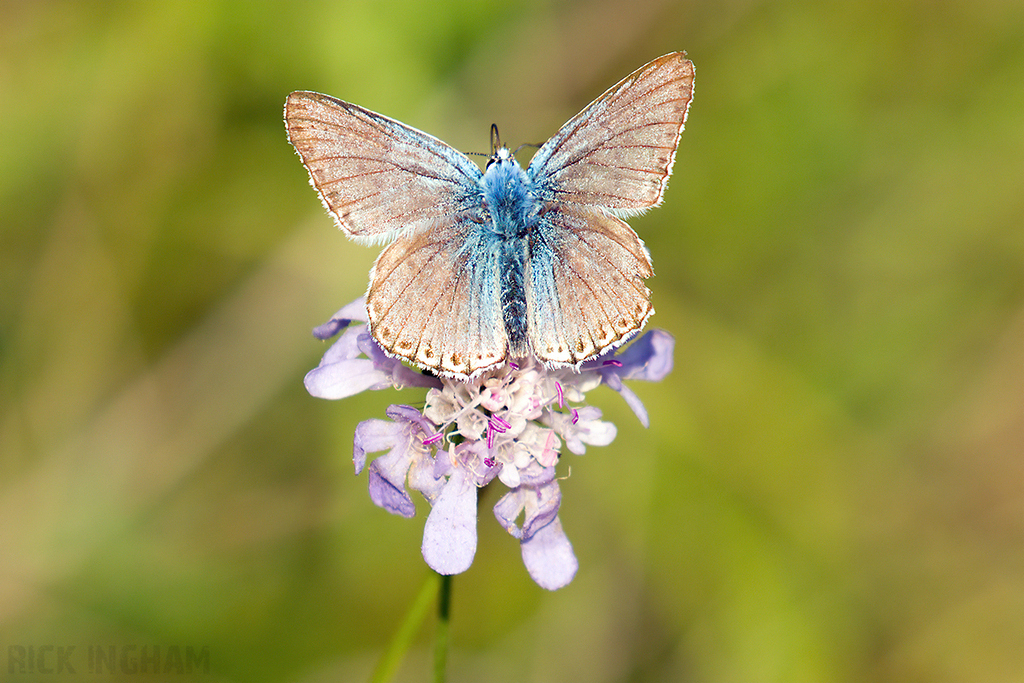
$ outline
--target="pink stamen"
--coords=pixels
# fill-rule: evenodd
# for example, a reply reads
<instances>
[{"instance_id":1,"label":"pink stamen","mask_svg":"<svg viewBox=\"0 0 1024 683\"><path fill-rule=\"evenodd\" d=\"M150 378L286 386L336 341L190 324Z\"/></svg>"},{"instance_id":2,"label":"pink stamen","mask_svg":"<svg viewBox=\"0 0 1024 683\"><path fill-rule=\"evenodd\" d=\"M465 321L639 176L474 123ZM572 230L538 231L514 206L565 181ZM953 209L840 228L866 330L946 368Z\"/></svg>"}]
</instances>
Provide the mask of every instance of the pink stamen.
<instances>
[{"instance_id":1,"label":"pink stamen","mask_svg":"<svg viewBox=\"0 0 1024 683\"><path fill-rule=\"evenodd\" d=\"M488 449L493 448L494 444L495 433L491 424L488 424L487 437L487 445Z\"/></svg>"},{"instance_id":2,"label":"pink stamen","mask_svg":"<svg viewBox=\"0 0 1024 683\"><path fill-rule=\"evenodd\" d=\"M558 404L559 408L564 407L564 396L562 387L560 383L556 381L555 383L558 400Z\"/></svg>"},{"instance_id":3,"label":"pink stamen","mask_svg":"<svg viewBox=\"0 0 1024 683\"><path fill-rule=\"evenodd\" d=\"M486 457L483 462L488 468L494 467L496 463L496 461L490 457Z\"/></svg>"},{"instance_id":4,"label":"pink stamen","mask_svg":"<svg viewBox=\"0 0 1024 683\"><path fill-rule=\"evenodd\" d=\"M578 423L579 417L578 409L574 408L571 410L572 418L571 420L574 425Z\"/></svg>"},{"instance_id":5,"label":"pink stamen","mask_svg":"<svg viewBox=\"0 0 1024 683\"><path fill-rule=\"evenodd\" d=\"M511 361L507 364L514 370L516 370L520 369L520 366L516 363Z\"/></svg>"},{"instance_id":6,"label":"pink stamen","mask_svg":"<svg viewBox=\"0 0 1024 683\"><path fill-rule=\"evenodd\" d=\"M617 367L623 367L623 362L613 359L603 361L603 365L607 366L610 365Z\"/></svg>"},{"instance_id":7,"label":"pink stamen","mask_svg":"<svg viewBox=\"0 0 1024 683\"><path fill-rule=\"evenodd\" d=\"M511 424L506 421L499 416L493 415L490 419L489 425L496 431L503 433L507 431L511 428Z\"/></svg>"},{"instance_id":8,"label":"pink stamen","mask_svg":"<svg viewBox=\"0 0 1024 683\"><path fill-rule=\"evenodd\" d=\"M443 438L443 432L438 432L424 439L423 440L424 445L431 445L438 442Z\"/></svg>"},{"instance_id":9,"label":"pink stamen","mask_svg":"<svg viewBox=\"0 0 1024 683\"><path fill-rule=\"evenodd\" d=\"M539 460L543 466L548 467L553 466L557 461L559 457L559 453L553 447L557 439L553 430L547 430L547 437Z\"/></svg>"}]
</instances>

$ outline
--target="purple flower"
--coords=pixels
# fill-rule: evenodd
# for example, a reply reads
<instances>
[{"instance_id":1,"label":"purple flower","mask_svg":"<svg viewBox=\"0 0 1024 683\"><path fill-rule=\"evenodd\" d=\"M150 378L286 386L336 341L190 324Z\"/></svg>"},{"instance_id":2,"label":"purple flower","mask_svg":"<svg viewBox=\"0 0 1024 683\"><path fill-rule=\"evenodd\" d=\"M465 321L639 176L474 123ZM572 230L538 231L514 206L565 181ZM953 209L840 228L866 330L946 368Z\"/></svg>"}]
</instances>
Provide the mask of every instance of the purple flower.
<instances>
[{"instance_id":1,"label":"purple flower","mask_svg":"<svg viewBox=\"0 0 1024 683\"><path fill-rule=\"evenodd\" d=\"M314 329L313 336L323 340L329 339L353 322L360 321L365 324L349 327L324 355L318 367L308 372L303 382L308 392L315 397L328 399L340 399L368 390L422 386L433 387L441 385L436 378L412 370L396 359L388 357L372 339L367 329L364 299L361 298L342 308L327 322ZM367 358L358 358L362 354Z\"/></svg>"},{"instance_id":2,"label":"purple flower","mask_svg":"<svg viewBox=\"0 0 1024 683\"><path fill-rule=\"evenodd\" d=\"M357 475L366 467L366 454L387 451L368 465L370 500L391 513L411 518L416 512L407 488L420 492L432 506L424 528L422 551L426 564L441 574L458 574L470 568L477 548L477 491L497 478L509 490L492 508L496 519L521 545L522 559L531 577L542 587L553 591L570 583L579 566L558 516L562 496L555 471L563 445L573 454L584 454L587 445L607 445L615 439L616 426L601 419L601 410L584 404L586 392L604 383L620 393L645 427L649 418L641 401L622 381L629 379L659 381L671 371L674 340L665 331L651 330L622 350L584 363L577 371L570 368L550 369L532 359L499 367L465 381L418 373L386 355L367 333L366 322L363 300L355 301L313 332L323 340L345 330L316 367L306 375L305 386L312 395L323 398L344 398L368 389L416 386L428 387L424 409L392 404L385 413L389 420L371 419L357 425L354 441L354 462Z\"/></svg>"}]
</instances>

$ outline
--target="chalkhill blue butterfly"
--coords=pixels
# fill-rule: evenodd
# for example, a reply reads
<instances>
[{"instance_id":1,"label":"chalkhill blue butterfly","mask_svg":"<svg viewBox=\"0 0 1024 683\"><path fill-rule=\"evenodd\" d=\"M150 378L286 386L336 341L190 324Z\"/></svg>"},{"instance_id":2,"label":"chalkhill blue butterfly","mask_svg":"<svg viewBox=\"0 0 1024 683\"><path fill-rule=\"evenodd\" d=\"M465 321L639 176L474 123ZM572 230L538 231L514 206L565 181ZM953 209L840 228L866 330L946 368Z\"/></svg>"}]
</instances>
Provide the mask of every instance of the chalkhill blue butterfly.
<instances>
[{"instance_id":1,"label":"chalkhill blue butterfly","mask_svg":"<svg viewBox=\"0 0 1024 683\"><path fill-rule=\"evenodd\" d=\"M365 303L372 336L387 353L448 377L467 378L504 362L534 356L550 366L575 366L619 345L642 329L653 310L645 280L654 274L645 244L623 220L661 203L693 94L694 65L679 51L658 58L616 84L569 121L535 153L525 171L492 129L492 154L484 172L465 155L432 136L377 113L322 94L300 91L288 96L284 112L289 140L297 151L324 206L349 238L368 244L387 244L372 268Z\"/></svg>"}]
</instances>

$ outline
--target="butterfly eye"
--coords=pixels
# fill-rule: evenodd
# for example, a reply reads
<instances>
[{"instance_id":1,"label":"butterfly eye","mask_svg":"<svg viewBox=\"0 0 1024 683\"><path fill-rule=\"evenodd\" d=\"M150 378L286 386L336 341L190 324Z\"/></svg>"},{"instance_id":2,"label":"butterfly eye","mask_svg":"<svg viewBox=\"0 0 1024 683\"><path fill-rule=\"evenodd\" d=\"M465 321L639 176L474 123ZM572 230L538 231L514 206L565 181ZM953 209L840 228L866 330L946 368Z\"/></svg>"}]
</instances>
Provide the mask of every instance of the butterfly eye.
<instances>
[{"instance_id":1,"label":"butterfly eye","mask_svg":"<svg viewBox=\"0 0 1024 683\"><path fill-rule=\"evenodd\" d=\"M495 163L509 160L512 156L509 150L505 147L500 147L490 158L486 166L488 168Z\"/></svg>"}]
</instances>

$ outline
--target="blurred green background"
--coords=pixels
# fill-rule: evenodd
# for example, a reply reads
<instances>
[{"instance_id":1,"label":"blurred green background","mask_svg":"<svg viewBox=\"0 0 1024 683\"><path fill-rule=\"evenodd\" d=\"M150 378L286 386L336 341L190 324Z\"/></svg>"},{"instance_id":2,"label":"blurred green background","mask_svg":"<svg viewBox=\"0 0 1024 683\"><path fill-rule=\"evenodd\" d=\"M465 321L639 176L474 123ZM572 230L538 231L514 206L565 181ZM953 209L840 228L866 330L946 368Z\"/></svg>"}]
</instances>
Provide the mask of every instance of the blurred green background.
<instances>
[{"instance_id":1,"label":"blurred green background","mask_svg":"<svg viewBox=\"0 0 1024 683\"><path fill-rule=\"evenodd\" d=\"M492 121L510 145L542 141L604 89L657 55L684 48L697 66L696 95L664 206L631 222L653 252L655 325L677 336L675 372L661 385L633 385L651 412L653 428L644 431L616 394L603 388L589 396L620 428L615 444L564 458L562 519L582 566L571 586L551 594L531 583L514 543L482 505L477 561L454 583L452 681L1024 681L1024 6L1017 0L697 3L653 0L497 3L470 0L439 3L11 2L0 9L0 676L8 675L9 645L73 645L80 675L88 644L208 646L212 681L365 681L427 575L419 550L426 508L409 521L374 508L351 466L351 438L356 423L423 394L380 392L334 403L308 397L300 381L326 348L309 330L362 292L376 251L347 242L321 208L280 121L284 97L294 89L319 90L390 115L467 151L487 151ZM427 681L434 620L428 619L398 679Z\"/></svg>"}]
</instances>

